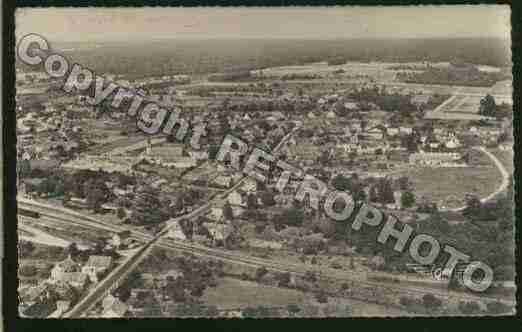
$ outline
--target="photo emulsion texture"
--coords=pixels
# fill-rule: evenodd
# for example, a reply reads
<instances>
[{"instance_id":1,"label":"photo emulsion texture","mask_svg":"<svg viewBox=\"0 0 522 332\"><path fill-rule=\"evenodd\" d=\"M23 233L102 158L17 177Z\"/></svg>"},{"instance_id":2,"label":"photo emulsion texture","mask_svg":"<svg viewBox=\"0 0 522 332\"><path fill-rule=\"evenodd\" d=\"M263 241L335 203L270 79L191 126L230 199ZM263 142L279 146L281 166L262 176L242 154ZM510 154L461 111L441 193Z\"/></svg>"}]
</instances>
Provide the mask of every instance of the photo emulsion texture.
<instances>
[{"instance_id":1,"label":"photo emulsion texture","mask_svg":"<svg viewBox=\"0 0 522 332\"><path fill-rule=\"evenodd\" d=\"M16 10L16 87L18 282L19 316L28 318L253 317L379 317L514 315L515 307L513 116L510 8L506 6L412 6L408 7L151 8L25 8Z\"/></svg>"}]
</instances>

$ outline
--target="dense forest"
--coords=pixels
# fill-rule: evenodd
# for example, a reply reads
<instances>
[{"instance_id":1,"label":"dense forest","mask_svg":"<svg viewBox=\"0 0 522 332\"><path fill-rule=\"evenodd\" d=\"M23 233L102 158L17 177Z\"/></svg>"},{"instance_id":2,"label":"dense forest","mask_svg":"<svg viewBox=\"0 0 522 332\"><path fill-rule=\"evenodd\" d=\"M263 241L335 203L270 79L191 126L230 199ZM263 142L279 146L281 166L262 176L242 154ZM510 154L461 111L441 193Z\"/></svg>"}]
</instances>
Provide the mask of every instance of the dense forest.
<instances>
[{"instance_id":1,"label":"dense forest","mask_svg":"<svg viewBox=\"0 0 522 332\"><path fill-rule=\"evenodd\" d=\"M155 40L136 42L124 42L99 43L95 46L83 43L53 43L52 48L74 61L101 73L125 74L129 79L150 76L182 74L204 74L224 71L228 68L246 66L257 68L286 65L295 65L319 61L331 61L336 63L346 61L376 61L399 62L426 61L436 62L440 61L463 62L495 66L509 66L511 62L509 41L498 39L476 38L459 39L384 39L306 40L285 40L281 39L257 40L236 39L232 40Z\"/></svg>"}]
</instances>

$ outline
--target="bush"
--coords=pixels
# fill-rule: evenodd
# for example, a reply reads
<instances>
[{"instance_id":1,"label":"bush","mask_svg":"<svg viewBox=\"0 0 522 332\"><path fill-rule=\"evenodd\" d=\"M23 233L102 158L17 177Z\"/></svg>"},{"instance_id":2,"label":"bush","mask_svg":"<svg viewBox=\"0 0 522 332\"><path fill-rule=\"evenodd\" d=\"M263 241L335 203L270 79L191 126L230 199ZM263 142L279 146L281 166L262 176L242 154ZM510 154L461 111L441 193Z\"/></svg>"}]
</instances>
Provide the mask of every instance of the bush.
<instances>
[{"instance_id":1,"label":"bush","mask_svg":"<svg viewBox=\"0 0 522 332\"><path fill-rule=\"evenodd\" d=\"M259 267L256 271L256 277L255 277L258 282L268 273L268 270L263 266L264 267Z\"/></svg>"},{"instance_id":2,"label":"bush","mask_svg":"<svg viewBox=\"0 0 522 332\"><path fill-rule=\"evenodd\" d=\"M411 306L416 304L416 302L413 298L406 296L404 296L400 298L400 304L405 307L411 307Z\"/></svg>"},{"instance_id":3,"label":"bush","mask_svg":"<svg viewBox=\"0 0 522 332\"><path fill-rule=\"evenodd\" d=\"M422 298L422 303L425 308L429 311L435 311L439 309L442 305L442 301L433 295L431 294L425 294Z\"/></svg>"},{"instance_id":4,"label":"bush","mask_svg":"<svg viewBox=\"0 0 522 332\"><path fill-rule=\"evenodd\" d=\"M487 304L487 312L490 314L501 314L508 313L512 312L512 308L509 306L501 302L497 301L493 302L491 302Z\"/></svg>"},{"instance_id":5,"label":"bush","mask_svg":"<svg viewBox=\"0 0 522 332\"><path fill-rule=\"evenodd\" d=\"M312 271L306 271L305 274L306 275L302 278L306 281L315 282L317 279L315 273Z\"/></svg>"},{"instance_id":6,"label":"bush","mask_svg":"<svg viewBox=\"0 0 522 332\"><path fill-rule=\"evenodd\" d=\"M471 314L477 314L481 312L481 309L478 303L474 301L467 302L461 301L458 307L461 312L468 315Z\"/></svg>"},{"instance_id":7,"label":"bush","mask_svg":"<svg viewBox=\"0 0 522 332\"><path fill-rule=\"evenodd\" d=\"M316 293L315 297L317 301L317 302L322 303L328 303L328 297L326 293L324 292L320 292Z\"/></svg>"},{"instance_id":8,"label":"bush","mask_svg":"<svg viewBox=\"0 0 522 332\"><path fill-rule=\"evenodd\" d=\"M287 310L291 316L293 316L298 313L302 309L296 304L292 303L287 305Z\"/></svg>"},{"instance_id":9,"label":"bush","mask_svg":"<svg viewBox=\"0 0 522 332\"><path fill-rule=\"evenodd\" d=\"M342 268L341 264L337 262L333 262L331 265L332 268L337 269L342 269Z\"/></svg>"},{"instance_id":10,"label":"bush","mask_svg":"<svg viewBox=\"0 0 522 332\"><path fill-rule=\"evenodd\" d=\"M278 273L276 276L277 281L278 279L278 283L279 287L288 287L291 279L290 273L289 272L285 272L283 273Z\"/></svg>"}]
</instances>

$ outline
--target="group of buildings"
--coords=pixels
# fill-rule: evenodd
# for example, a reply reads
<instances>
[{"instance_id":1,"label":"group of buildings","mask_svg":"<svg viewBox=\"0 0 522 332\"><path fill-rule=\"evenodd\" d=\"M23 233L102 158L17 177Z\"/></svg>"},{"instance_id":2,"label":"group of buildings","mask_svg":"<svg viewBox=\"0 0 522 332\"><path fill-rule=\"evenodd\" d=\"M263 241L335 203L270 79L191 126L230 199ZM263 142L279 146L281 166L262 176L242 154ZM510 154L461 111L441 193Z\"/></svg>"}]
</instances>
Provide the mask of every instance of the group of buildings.
<instances>
[{"instance_id":1,"label":"group of buildings","mask_svg":"<svg viewBox=\"0 0 522 332\"><path fill-rule=\"evenodd\" d=\"M38 310L47 310L57 315L69 309L90 287L95 285L113 268L115 263L113 258L109 256L95 255L91 255L84 264L78 263L69 255L66 259L55 264L51 270L49 278L40 282L35 286L29 286L20 289L20 299L21 303L20 308L21 313L27 312L31 312L31 308L44 306L46 308Z\"/></svg>"}]
</instances>

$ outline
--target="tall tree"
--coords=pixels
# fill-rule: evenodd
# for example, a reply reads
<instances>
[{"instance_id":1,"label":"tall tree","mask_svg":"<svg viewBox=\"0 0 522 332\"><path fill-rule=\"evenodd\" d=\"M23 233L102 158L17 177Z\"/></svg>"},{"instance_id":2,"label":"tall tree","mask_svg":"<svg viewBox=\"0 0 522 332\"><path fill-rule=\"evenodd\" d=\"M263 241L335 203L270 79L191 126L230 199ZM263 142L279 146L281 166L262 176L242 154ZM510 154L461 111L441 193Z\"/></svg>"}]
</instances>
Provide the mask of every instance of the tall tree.
<instances>
[{"instance_id":1,"label":"tall tree","mask_svg":"<svg viewBox=\"0 0 522 332\"><path fill-rule=\"evenodd\" d=\"M223 208L223 213L224 219L230 221L234 219L233 211L231 206L229 202L227 201Z\"/></svg>"},{"instance_id":2,"label":"tall tree","mask_svg":"<svg viewBox=\"0 0 522 332\"><path fill-rule=\"evenodd\" d=\"M408 208L412 207L415 202L415 197L413 193L409 191L406 191L402 193L401 198L401 206L404 208Z\"/></svg>"},{"instance_id":3,"label":"tall tree","mask_svg":"<svg viewBox=\"0 0 522 332\"><path fill-rule=\"evenodd\" d=\"M496 109L496 105L494 97L489 94L488 93L485 97L480 100L479 113L479 114L490 117L494 117L495 115Z\"/></svg>"}]
</instances>

